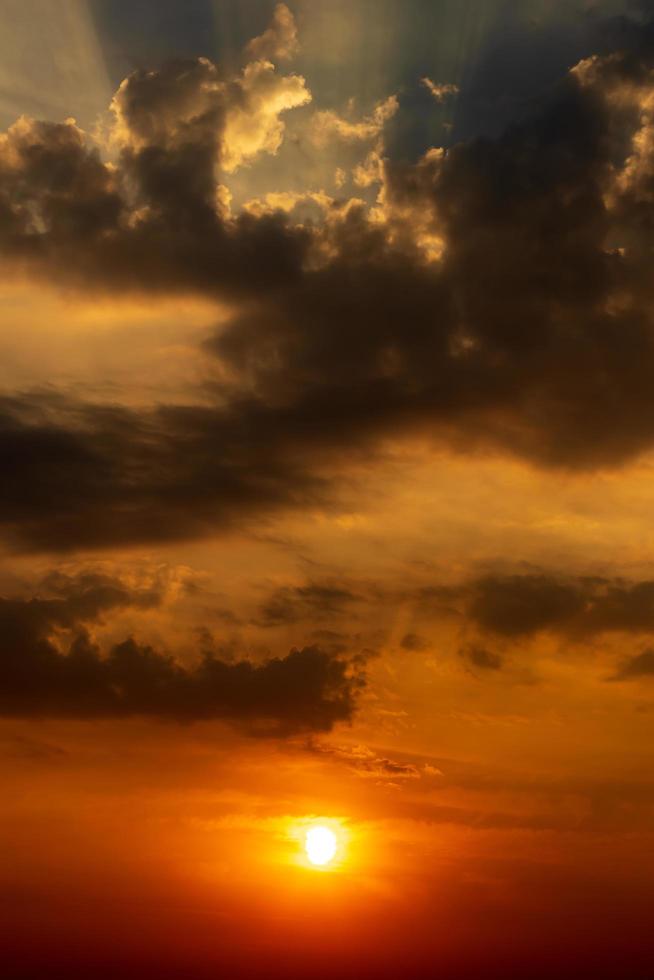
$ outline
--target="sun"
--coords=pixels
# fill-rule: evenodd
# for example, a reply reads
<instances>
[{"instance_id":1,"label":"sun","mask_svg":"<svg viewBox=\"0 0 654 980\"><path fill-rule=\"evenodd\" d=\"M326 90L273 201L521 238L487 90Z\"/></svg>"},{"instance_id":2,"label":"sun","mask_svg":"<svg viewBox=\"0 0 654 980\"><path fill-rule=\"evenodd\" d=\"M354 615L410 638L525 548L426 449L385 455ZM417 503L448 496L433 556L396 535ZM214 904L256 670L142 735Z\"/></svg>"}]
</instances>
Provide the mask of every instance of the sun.
<instances>
[{"instance_id":1,"label":"sun","mask_svg":"<svg viewBox=\"0 0 654 980\"><path fill-rule=\"evenodd\" d=\"M337 846L337 838L333 831L324 826L314 826L307 830L305 838L305 849L307 857L311 864L318 866L324 866L330 863L336 854Z\"/></svg>"}]
</instances>

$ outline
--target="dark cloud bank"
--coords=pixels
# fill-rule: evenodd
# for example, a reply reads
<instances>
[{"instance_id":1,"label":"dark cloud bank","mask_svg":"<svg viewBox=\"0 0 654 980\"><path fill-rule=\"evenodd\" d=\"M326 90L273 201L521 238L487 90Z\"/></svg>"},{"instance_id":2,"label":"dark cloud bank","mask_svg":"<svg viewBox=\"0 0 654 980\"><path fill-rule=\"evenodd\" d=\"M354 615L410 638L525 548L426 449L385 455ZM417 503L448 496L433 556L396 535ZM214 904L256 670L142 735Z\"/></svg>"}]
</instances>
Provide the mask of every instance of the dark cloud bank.
<instances>
[{"instance_id":1,"label":"dark cloud bank","mask_svg":"<svg viewBox=\"0 0 654 980\"><path fill-rule=\"evenodd\" d=\"M229 215L217 190L222 170L233 168L238 148L226 135L235 110L259 126L252 86L271 83L270 67L230 81L205 59L174 63L158 72L137 72L122 85L115 100L119 142L117 166L108 166L74 125L19 121L0 146L0 250L5 268L108 293L182 291L229 299L239 312L207 346L207 358L220 357L236 381L219 389L206 407L164 405L148 411L88 404L55 393L6 396L0 405L1 533L22 548L66 549L195 536L277 507L309 505L327 500L339 467L381 438L416 429L461 450L486 447L519 455L537 465L587 469L622 464L654 443L652 292L651 258L654 241L654 157L651 114L653 45L651 27L633 24L626 52L583 63L569 74L538 113L494 139L480 139L428 154L415 164L384 162L378 222L359 206L328 208L324 222L300 226L283 213ZM425 249L429 242L442 241L442 258L429 262Z\"/></svg>"},{"instance_id":2,"label":"dark cloud bank","mask_svg":"<svg viewBox=\"0 0 654 980\"><path fill-rule=\"evenodd\" d=\"M387 589L377 583L352 580L309 580L302 584L280 586L273 590L261 605L255 623L264 627L328 620L335 623L361 611L408 602L440 618L455 615L485 633L516 640L549 630L581 641L608 632L654 633L654 581L592 575L572 575L550 570L534 569L522 574L488 573L453 585L433 584L419 587ZM416 632L408 632L400 640L401 649L412 652L430 649L429 640Z\"/></svg>"},{"instance_id":3,"label":"dark cloud bank","mask_svg":"<svg viewBox=\"0 0 654 980\"><path fill-rule=\"evenodd\" d=\"M465 597L467 617L483 630L507 637L519 638L544 630L550 630L581 639L612 631L654 632L654 582L648 580L636 582L598 577L567 578L545 573L527 575L489 576L477 580L461 590Z\"/></svg>"},{"instance_id":4,"label":"dark cloud bank","mask_svg":"<svg viewBox=\"0 0 654 980\"><path fill-rule=\"evenodd\" d=\"M455 618L477 638L460 646L459 655L472 671L499 672L506 667L505 649L512 650L542 633L553 634L573 645L594 643L609 634L624 634L635 640L654 636L654 581L595 575L572 575L559 571L534 569L522 574L488 573L453 585L435 584L406 589L387 589L375 583L342 579L338 582L314 580L303 584L277 587L260 606L255 622L265 628L328 620L333 627L353 617L374 621L380 609L408 603L415 608L418 616L438 620ZM654 675L654 653L647 649L622 662L612 680L627 680ZM347 649L357 637L324 629L313 632L313 636L335 651ZM407 632L398 645L408 655L431 650L434 644L417 632ZM493 649L499 644L502 652Z\"/></svg>"},{"instance_id":5,"label":"dark cloud bank","mask_svg":"<svg viewBox=\"0 0 654 980\"><path fill-rule=\"evenodd\" d=\"M310 645L262 662L222 658L210 653L193 653L190 667L130 637L103 650L93 639L93 626L120 608L148 609L157 606L163 598L156 588L135 590L119 580L100 574L65 575L55 572L43 580L43 592L33 598L0 598L0 715L18 717L115 718L139 715L180 722L215 720L227 721L253 734L282 735L330 730L336 723L351 720L365 681L366 664L373 651L350 654L351 643L341 641ZM521 575L489 575L454 586L432 587L412 596L423 604L458 613L464 622L492 642L469 642L458 652L473 671L498 672L504 668L504 656L493 650L492 640L519 641L547 630L578 643L608 632L654 634L654 583L586 576L570 577L541 572ZM262 607L262 625L270 627L341 615L352 601L370 604L381 600L347 586L316 582L276 591ZM610 681L630 681L654 676L654 653L647 649L622 661ZM422 651L426 644L417 634L407 634L401 644L406 651ZM322 630L327 641L340 637Z\"/></svg>"},{"instance_id":6,"label":"dark cloud bank","mask_svg":"<svg viewBox=\"0 0 654 980\"><path fill-rule=\"evenodd\" d=\"M93 718L116 718L139 715L180 722L219 720L233 723L253 734L274 735L327 731L337 722L349 720L354 712L357 694L364 684L362 657L347 658L314 646L291 650L287 656L258 663L247 661L225 661L206 653L191 668L129 637L103 653L89 635L88 628L105 614L124 606L149 607L159 600L151 591L133 592L118 581L102 576L83 576L72 579L57 575L46 581L52 598L0 599L0 715L16 717Z\"/></svg>"},{"instance_id":7,"label":"dark cloud bank","mask_svg":"<svg viewBox=\"0 0 654 980\"><path fill-rule=\"evenodd\" d=\"M544 572L519 575L488 575L458 586L431 589L432 598L456 608L466 622L490 640L520 641L544 632L556 634L572 642L589 642L606 633L645 635L654 633L654 582L650 580L637 582L598 576L567 576ZM625 659L611 679L615 681L633 680L654 675L654 651L648 649ZM503 656L482 644L473 643L461 648L460 654L474 669L498 671L504 667Z\"/></svg>"}]
</instances>

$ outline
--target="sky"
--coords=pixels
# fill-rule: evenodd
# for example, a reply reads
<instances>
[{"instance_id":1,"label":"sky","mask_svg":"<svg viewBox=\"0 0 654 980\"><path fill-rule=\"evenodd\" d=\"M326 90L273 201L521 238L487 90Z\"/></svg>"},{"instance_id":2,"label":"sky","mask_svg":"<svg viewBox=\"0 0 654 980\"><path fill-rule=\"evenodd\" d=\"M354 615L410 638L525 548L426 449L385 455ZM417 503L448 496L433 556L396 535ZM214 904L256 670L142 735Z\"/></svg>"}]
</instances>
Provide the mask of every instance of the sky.
<instances>
[{"instance_id":1,"label":"sky","mask_svg":"<svg viewBox=\"0 0 654 980\"><path fill-rule=\"evenodd\" d=\"M210 977L299 980L651 978L654 883L654 385L654 6L647 0L214 0L2 0L0 51L0 728L0 952L9 980L206 980ZM336 857L316 868L305 853L305 834L318 826L334 833Z\"/></svg>"}]
</instances>

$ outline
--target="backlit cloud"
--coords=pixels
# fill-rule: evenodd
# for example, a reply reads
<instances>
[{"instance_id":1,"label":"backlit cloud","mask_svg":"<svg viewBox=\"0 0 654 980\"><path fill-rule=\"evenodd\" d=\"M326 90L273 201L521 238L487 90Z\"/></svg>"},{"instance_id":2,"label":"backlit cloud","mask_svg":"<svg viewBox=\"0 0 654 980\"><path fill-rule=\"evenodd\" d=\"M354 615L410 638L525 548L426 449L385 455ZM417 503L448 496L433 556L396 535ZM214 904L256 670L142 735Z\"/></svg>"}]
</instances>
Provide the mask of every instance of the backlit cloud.
<instances>
[{"instance_id":1,"label":"backlit cloud","mask_svg":"<svg viewBox=\"0 0 654 980\"><path fill-rule=\"evenodd\" d=\"M441 104L445 102L447 98L458 93L459 89L458 86L452 83L438 83L427 77L423 77L421 81L425 88L427 88L437 103Z\"/></svg>"},{"instance_id":2,"label":"backlit cloud","mask_svg":"<svg viewBox=\"0 0 654 980\"><path fill-rule=\"evenodd\" d=\"M369 115L357 120L341 116L330 110L322 110L315 113L311 121L310 135L313 142L319 147L325 146L335 139L347 142L355 142L373 140L381 134L385 125L398 111L399 103L396 96L392 95L376 105Z\"/></svg>"},{"instance_id":3,"label":"backlit cloud","mask_svg":"<svg viewBox=\"0 0 654 980\"><path fill-rule=\"evenodd\" d=\"M336 722L349 720L354 710L357 694L365 682L361 657L352 660L314 646L291 650L287 656L257 663L247 660L223 660L206 652L190 667L130 637L102 652L88 628L120 606L148 607L159 600L150 592L130 592L122 581L88 574L73 578L51 577L44 583L52 598L0 599L1 640L0 645L0 715L16 717L99 718L141 715L176 721L221 720L236 724L255 734L291 734L304 731L328 731Z\"/></svg>"},{"instance_id":4,"label":"backlit cloud","mask_svg":"<svg viewBox=\"0 0 654 980\"><path fill-rule=\"evenodd\" d=\"M230 214L224 182L232 171L264 153L277 153L284 131L280 115L310 99L301 76L279 76L269 62L255 61L230 80L204 57L133 74L120 87L113 104L120 153L111 163L72 121L58 124L20 120L1 139L0 247L7 267L85 289L192 293L233 302L234 314L204 347L206 358L231 381L202 406L162 405L151 409L103 408L51 393L46 398L15 394L3 402L2 450L17 462L3 491L5 532L32 547L196 536L273 508L328 501L349 453L372 450L377 440L402 432L425 431L439 444L470 452L483 448L521 456L536 465L577 470L619 466L654 444L654 416L649 365L654 352L648 260L651 234L647 198L649 48L644 44L637 52L596 60L569 73L548 105L498 137L431 150L415 163L396 163L376 151L377 201L336 201L321 193L262 196L263 205ZM351 130L333 115L320 116L324 139L374 138L398 106L392 97ZM298 217L298 201L318 205L311 219Z\"/></svg>"},{"instance_id":5,"label":"backlit cloud","mask_svg":"<svg viewBox=\"0 0 654 980\"><path fill-rule=\"evenodd\" d=\"M263 34L253 39L246 45L245 53L249 60L267 60L274 61L291 59L299 49L298 31L293 13L285 3L278 3L274 10L271 24Z\"/></svg>"}]
</instances>

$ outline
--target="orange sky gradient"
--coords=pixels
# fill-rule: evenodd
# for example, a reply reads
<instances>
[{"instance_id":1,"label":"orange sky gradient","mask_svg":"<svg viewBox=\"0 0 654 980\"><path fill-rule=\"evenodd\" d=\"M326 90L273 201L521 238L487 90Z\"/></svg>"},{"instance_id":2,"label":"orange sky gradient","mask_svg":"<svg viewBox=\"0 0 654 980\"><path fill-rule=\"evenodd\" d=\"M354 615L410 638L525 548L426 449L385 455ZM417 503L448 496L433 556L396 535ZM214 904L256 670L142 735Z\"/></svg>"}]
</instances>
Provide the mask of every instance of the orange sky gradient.
<instances>
[{"instance_id":1,"label":"orange sky gradient","mask_svg":"<svg viewBox=\"0 0 654 980\"><path fill-rule=\"evenodd\" d=\"M654 31L649 3L352 2L151 2L127 12L108 0L7 0L0 72L0 458L0 960L6 980L115 980L473 978L643 980L652 976L651 911L654 896L654 456L652 240L654 197ZM317 824L335 829L336 861L317 870L303 852L306 829Z\"/></svg>"}]
</instances>

